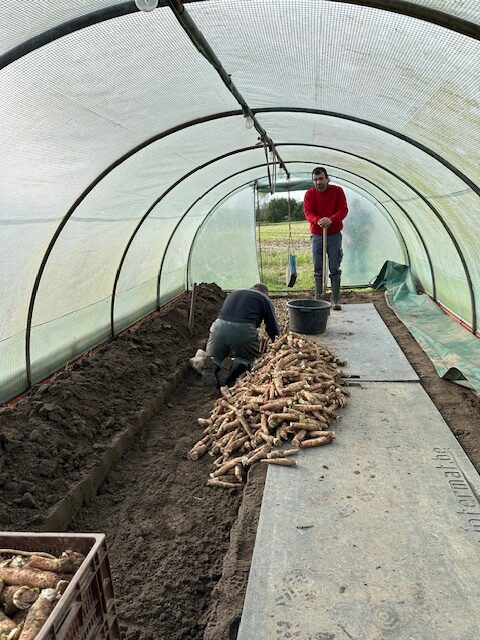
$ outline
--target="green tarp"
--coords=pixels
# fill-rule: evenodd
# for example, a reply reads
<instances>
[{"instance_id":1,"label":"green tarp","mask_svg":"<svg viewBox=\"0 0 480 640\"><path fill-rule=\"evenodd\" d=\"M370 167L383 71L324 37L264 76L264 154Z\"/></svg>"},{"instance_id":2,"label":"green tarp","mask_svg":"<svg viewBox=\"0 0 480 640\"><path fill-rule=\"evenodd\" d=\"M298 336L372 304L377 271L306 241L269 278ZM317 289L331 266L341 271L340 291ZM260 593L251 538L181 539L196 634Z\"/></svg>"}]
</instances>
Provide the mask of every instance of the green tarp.
<instances>
[{"instance_id":1,"label":"green tarp","mask_svg":"<svg viewBox=\"0 0 480 640\"><path fill-rule=\"evenodd\" d=\"M446 313L426 294L418 294L409 267L395 262L386 261L373 284L374 289L386 289L386 299L388 304L414 337L433 363L440 376L472 389L480 396L480 340Z\"/></svg>"}]
</instances>

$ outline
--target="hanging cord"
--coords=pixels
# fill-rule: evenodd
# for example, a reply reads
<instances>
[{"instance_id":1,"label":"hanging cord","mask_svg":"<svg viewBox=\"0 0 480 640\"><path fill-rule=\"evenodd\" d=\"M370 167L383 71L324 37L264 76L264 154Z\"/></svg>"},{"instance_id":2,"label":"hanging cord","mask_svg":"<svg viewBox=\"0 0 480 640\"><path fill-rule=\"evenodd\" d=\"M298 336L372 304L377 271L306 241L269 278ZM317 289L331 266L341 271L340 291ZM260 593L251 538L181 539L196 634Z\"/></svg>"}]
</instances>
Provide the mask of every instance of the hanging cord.
<instances>
[{"instance_id":1,"label":"hanging cord","mask_svg":"<svg viewBox=\"0 0 480 640\"><path fill-rule=\"evenodd\" d=\"M276 157L275 158L273 147L270 149L271 153L271 159L273 167L272 174L273 172L273 188L272 195L275 193L276 189L277 170L277 166Z\"/></svg>"},{"instance_id":2,"label":"hanging cord","mask_svg":"<svg viewBox=\"0 0 480 640\"><path fill-rule=\"evenodd\" d=\"M287 180L287 188L288 210L288 253L289 255L293 253L292 249L293 245L293 241L291 225L291 204L290 181L290 177Z\"/></svg>"},{"instance_id":3,"label":"hanging cord","mask_svg":"<svg viewBox=\"0 0 480 640\"><path fill-rule=\"evenodd\" d=\"M287 200L288 208L288 245L287 264L286 283L287 287L293 287L297 279L296 262L293 247L293 243L291 223L292 222L291 207L291 192L290 175L287 178L287 192L288 196Z\"/></svg>"},{"instance_id":4,"label":"hanging cord","mask_svg":"<svg viewBox=\"0 0 480 640\"><path fill-rule=\"evenodd\" d=\"M256 211L257 224L258 238L259 256L260 272L260 278L261 282L264 282L263 261L263 255L262 248L260 216L260 209L258 189L258 186L255 182L254 193L254 200L256 197L256 204L254 204Z\"/></svg>"},{"instance_id":5,"label":"hanging cord","mask_svg":"<svg viewBox=\"0 0 480 640\"><path fill-rule=\"evenodd\" d=\"M272 173L271 175L270 166L270 160L268 154L267 142L265 140L264 142L264 149L266 161L267 172L269 187L270 194L273 194Z\"/></svg>"},{"instance_id":6,"label":"hanging cord","mask_svg":"<svg viewBox=\"0 0 480 640\"><path fill-rule=\"evenodd\" d=\"M273 145L270 145L267 140L264 140L264 149L266 161L267 172L269 187L269 191L272 196L276 190L277 164L277 160L274 149ZM270 170L270 164L273 167ZM270 151L271 157L268 156Z\"/></svg>"}]
</instances>

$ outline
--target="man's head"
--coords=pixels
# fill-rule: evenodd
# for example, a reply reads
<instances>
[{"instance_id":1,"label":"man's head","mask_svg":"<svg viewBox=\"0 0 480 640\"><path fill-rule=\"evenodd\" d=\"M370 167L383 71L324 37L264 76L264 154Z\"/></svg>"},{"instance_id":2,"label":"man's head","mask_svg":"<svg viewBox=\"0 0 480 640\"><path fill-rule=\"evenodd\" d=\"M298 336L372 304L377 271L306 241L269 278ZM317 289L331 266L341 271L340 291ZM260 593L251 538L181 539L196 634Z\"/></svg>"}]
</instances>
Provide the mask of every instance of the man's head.
<instances>
[{"instance_id":1,"label":"man's head","mask_svg":"<svg viewBox=\"0 0 480 640\"><path fill-rule=\"evenodd\" d=\"M320 192L324 192L328 188L329 180L327 170L323 167L315 167L312 172L312 179L315 189Z\"/></svg>"},{"instance_id":2,"label":"man's head","mask_svg":"<svg viewBox=\"0 0 480 640\"><path fill-rule=\"evenodd\" d=\"M268 295L268 289L266 285L262 283L258 283L254 285L253 286L252 288L257 290L266 295Z\"/></svg>"}]
</instances>

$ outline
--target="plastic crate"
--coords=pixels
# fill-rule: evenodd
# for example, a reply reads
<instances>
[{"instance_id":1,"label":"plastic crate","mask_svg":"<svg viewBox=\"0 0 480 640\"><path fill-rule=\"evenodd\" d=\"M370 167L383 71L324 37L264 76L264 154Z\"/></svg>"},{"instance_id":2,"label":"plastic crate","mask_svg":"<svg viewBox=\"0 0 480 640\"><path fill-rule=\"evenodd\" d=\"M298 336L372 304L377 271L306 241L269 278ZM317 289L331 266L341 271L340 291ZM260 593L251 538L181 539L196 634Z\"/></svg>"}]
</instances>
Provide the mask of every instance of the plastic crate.
<instances>
[{"instance_id":1,"label":"plastic crate","mask_svg":"<svg viewBox=\"0 0 480 640\"><path fill-rule=\"evenodd\" d=\"M86 556L84 561L61 597L35 640L117 640L121 639L115 608L111 573L104 534L34 533L0 532L0 548L46 552L58 556L67 549L79 552Z\"/></svg>"}]
</instances>

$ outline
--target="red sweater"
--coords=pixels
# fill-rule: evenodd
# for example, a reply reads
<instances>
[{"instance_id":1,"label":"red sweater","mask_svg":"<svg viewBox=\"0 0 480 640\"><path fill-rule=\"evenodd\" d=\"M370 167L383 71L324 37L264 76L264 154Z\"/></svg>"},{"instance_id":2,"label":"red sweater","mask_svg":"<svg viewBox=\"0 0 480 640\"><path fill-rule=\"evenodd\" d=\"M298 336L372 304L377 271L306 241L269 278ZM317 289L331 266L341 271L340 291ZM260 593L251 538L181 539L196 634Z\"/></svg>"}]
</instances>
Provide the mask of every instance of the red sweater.
<instances>
[{"instance_id":1,"label":"red sweater","mask_svg":"<svg viewBox=\"0 0 480 640\"><path fill-rule=\"evenodd\" d=\"M344 191L341 187L329 184L325 192L319 192L316 188L312 187L305 193L304 202L304 212L305 218L310 222L310 230L312 234L322 235L323 229L315 223L323 217L328 217L332 222L327 231L328 236L340 232L343 228L343 220L346 216L348 212L347 202Z\"/></svg>"}]
</instances>

